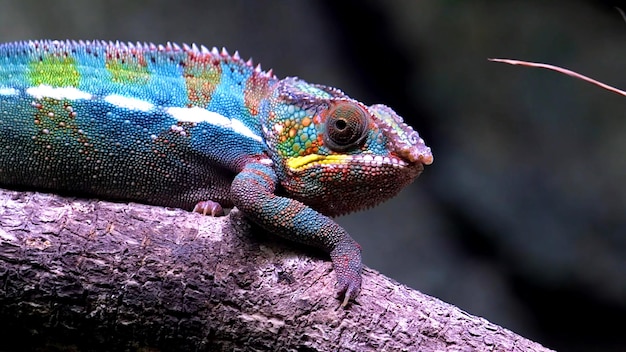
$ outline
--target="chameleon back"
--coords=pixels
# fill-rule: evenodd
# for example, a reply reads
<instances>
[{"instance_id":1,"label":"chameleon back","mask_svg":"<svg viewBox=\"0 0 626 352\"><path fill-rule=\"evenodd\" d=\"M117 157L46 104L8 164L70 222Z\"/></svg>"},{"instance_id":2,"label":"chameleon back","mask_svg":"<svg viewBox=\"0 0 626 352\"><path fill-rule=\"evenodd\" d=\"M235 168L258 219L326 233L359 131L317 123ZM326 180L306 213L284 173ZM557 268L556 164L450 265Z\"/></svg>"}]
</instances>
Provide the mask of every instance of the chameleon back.
<instances>
[{"instance_id":1,"label":"chameleon back","mask_svg":"<svg viewBox=\"0 0 626 352\"><path fill-rule=\"evenodd\" d=\"M230 206L229 189L233 176L241 168L245 158L256 155L263 155L266 147L260 132L258 113L266 90L276 80L272 75L253 68L251 63L240 60L238 56L204 48L97 42L66 42L45 41L7 44L0 46L0 183L99 196L190 209L200 200L210 199Z\"/></svg>"}]
</instances>

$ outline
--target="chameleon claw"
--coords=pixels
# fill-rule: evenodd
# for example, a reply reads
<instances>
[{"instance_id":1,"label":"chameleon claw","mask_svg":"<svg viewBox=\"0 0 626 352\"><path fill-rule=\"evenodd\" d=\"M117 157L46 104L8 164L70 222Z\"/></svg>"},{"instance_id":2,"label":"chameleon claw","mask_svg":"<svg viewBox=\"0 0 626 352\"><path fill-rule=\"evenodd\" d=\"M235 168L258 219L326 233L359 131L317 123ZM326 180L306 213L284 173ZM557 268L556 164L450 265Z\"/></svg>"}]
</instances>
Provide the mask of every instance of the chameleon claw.
<instances>
[{"instance_id":1,"label":"chameleon claw","mask_svg":"<svg viewBox=\"0 0 626 352\"><path fill-rule=\"evenodd\" d=\"M345 281L341 283L338 283L338 286L342 286L341 290L339 290L339 296L343 295L343 300L340 307L344 308L348 305L350 301L355 299L358 295L360 291L360 282L352 282L350 283Z\"/></svg>"},{"instance_id":2,"label":"chameleon claw","mask_svg":"<svg viewBox=\"0 0 626 352\"><path fill-rule=\"evenodd\" d=\"M349 304L350 300L354 299L356 295L352 295L348 293L348 291L347 290L344 294L344 297L342 302L340 306L342 308L344 308Z\"/></svg>"},{"instance_id":3,"label":"chameleon claw","mask_svg":"<svg viewBox=\"0 0 626 352\"><path fill-rule=\"evenodd\" d=\"M345 308L349 302L350 298L347 294L346 296L345 294L344 299L341 305L341 308Z\"/></svg>"}]
</instances>

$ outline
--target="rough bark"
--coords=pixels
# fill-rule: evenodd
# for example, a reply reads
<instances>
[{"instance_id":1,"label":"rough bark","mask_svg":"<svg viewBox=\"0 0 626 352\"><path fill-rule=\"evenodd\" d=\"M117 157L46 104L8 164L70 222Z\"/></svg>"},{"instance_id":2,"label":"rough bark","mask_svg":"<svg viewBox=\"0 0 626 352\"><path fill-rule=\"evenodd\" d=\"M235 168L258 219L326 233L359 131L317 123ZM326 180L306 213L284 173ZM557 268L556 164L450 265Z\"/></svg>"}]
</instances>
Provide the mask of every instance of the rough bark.
<instances>
[{"instance_id":1,"label":"rough bark","mask_svg":"<svg viewBox=\"0 0 626 352\"><path fill-rule=\"evenodd\" d=\"M227 217L213 218L176 209L67 198L51 195L0 190L0 338L3 350L108 350L217 351L221 350L358 351L548 351L544 347L432 297L410 289L370 269L364 269L363 289L357 302L341 310L334 292L335 276L325 255L253 231L236 209Z\"/></svg>"}]
</instances>

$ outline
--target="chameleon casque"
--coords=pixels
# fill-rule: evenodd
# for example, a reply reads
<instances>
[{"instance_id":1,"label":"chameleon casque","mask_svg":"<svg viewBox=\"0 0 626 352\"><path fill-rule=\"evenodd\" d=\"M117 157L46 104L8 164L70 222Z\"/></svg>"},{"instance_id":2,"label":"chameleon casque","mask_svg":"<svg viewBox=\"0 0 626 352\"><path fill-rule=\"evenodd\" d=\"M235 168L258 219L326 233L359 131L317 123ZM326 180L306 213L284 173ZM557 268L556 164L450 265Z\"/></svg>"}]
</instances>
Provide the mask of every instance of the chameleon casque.
<instances>
[{"instance_id":1,"label":"chameleon casque","mask_svg":"<svg viewBox=\"0 0 626 352\"><path fill-rule=\"evenodd\" d=\"M251 220L271 232L290 239L319 247L330 253L344 306L358 295L361 285L361 248L331 217L370 207L393 196L416 178L433 159L431 152L419 135L390 108L383 105L367 106L350 98L338 89L309 83L293 77L280 79L234 54L203 47L95 41L26 41L0 45L0 184L179 208L221 216L222 207L237 207Z\"/></svg>"}]
</instances>

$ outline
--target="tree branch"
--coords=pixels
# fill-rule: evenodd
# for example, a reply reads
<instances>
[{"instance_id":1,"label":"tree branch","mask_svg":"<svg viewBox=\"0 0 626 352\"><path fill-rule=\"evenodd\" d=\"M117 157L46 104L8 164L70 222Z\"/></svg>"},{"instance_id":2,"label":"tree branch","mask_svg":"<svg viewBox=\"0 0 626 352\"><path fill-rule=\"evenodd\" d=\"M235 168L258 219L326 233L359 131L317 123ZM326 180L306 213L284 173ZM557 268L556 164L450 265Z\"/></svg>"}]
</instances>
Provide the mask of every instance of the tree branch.
<instances>
[{"instance_id":1,"label":"tree branch","mask_svg":"<svg viewBox=\"0 0 626 352\"><path fill-rule=\"evenodd\" d=\"M370 269L364 269L363 289L356 302L341 310L334 291L335 276L325 255L312 257L309 250L250 230L240 213L235 210L228 217L214 218L175 209L67 198L51 195L0 190L0 332L3 348L19 350L71 348L82 350L145 350L151 348L162 350L270 350L345 351L390 350L451 351L467 350L512 351L549 351L540 345L450 305L399 284Z\"/></svg>"}]
</instances>

